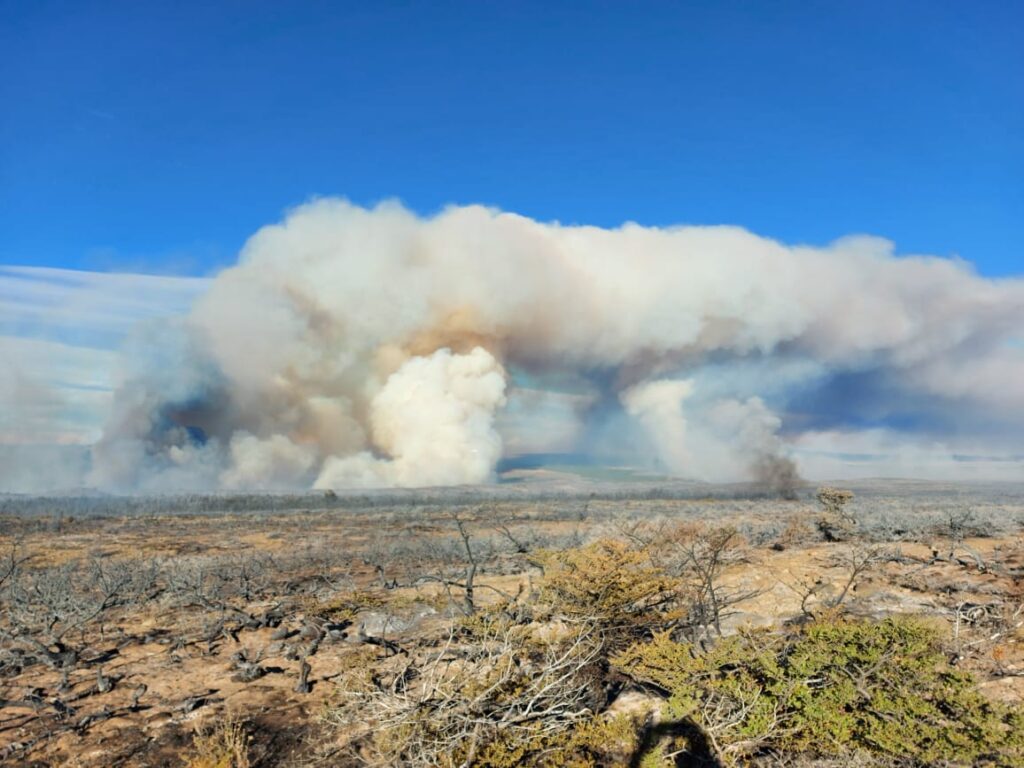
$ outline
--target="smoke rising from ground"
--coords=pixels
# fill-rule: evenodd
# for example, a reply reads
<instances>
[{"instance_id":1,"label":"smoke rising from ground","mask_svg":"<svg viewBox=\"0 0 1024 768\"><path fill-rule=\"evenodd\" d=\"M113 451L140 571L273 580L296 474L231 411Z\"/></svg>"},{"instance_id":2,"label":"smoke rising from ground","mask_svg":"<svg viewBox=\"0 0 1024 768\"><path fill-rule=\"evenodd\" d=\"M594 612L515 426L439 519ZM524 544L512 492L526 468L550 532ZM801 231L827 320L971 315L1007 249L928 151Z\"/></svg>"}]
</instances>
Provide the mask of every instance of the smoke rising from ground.
<instances>
[{"instance_id":1,"label":"smoke rising from ground","mask_svg":"<svg viewBox=\"0 0 1024 768\"><path fill-rule=\"evenodd\" d=\"M381 390L372 399L370 420L372 445L387 458L378 458L366 450L353 456L330 457L325 461L315 484L316 488L454 485L482 483L492 479L494 468L502 454L501 438L494 428L495 410L505 403L506 375L493 356L482 348L477 347L467 354L454 354L448 349L441 349L426 357L412 357L389 377Z\"/></svg>"},{"instance_id":2,"label":"smoke rising from ground","mask_svg":"<svg viewBox=\"0 0 1024 768\"><path fill-rule=\"evenodd\" d=\"M868 236L844 239L824 248L787 246L734 227L602 228L549 224L479 206L453 207L425 219L392 202L368 209L331 198L304 205L249 239L236 266L219 275L185 318L139 330L127 348L110 418L93 454L92 482L103 487L139 489L285 487L417 486L487 481L503 453L502 408L514 409L523 381L565 397L575 428L552 430L577 436L576 451L617 454L617 442L648 445L662 469L677 475L715 481L760 479L782 489L797 476L788 446L812 436L883 425L922 440L935 430L954 430L988 446L1012 450L1024 432L1024 355L1019 336L1024 325L1024 281L986 281L958 260L894 256L889 242Z\"/></svg>"}]
</instances>

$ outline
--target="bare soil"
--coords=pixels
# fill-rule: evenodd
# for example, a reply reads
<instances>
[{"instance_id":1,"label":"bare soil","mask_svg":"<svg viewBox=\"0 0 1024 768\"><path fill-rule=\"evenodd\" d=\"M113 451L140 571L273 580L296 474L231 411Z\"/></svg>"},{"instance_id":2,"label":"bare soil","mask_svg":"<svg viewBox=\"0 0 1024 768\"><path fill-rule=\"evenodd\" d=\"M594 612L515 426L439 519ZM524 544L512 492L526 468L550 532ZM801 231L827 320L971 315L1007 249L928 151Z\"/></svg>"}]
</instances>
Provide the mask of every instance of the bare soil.
<instances>
[{"instance_id":1,"label":"bare soil","mask_svg":"<svg viewBox=\"0 0 1024 768\"><path fill-rule=\"evenodd\" d=\"M375 509L313 508L280 513L104 516L5 516L1 521L0 551L16 552L24 575L76 563L159 562L159 569L195 568L222 573L221 587L209 593L170 586L169 576L158 575L148 599L110 608L69 635L80 655L61 687L62 670L48 663L13 631L15 605L3 605L0 620L9 632L0 644L0 763L15 766L187 766L196 729L233 717L246 723L254 765L300 765L327 760L343 735L323 725L323 714L339 696L338 677L373 654L388 655L436 633L457 614L464 591L440 582L460 579L465 566L454 516L464 523L480 561L475 590L479 605L525 591L539 573L530 554L540 548L562 548L604 537L625 538L668 522L738 526L745 538L743 558L728 568L724 584L753 594L723 619L726 632L745 626L778 626L841 594L851 575L843 559L860 546L886 547L886 557L849 587L843 609L865 616L923 612L947 627L953 659L976 673L987 696L1024 707L1024 501L877 493L857 500L865 528L854 541L825 542L814 525L821 512L812 501L645 499L498 500L452 506L436 503ZM976 525L960 534L943 519L969 506ZM342 618L324 618L324 606L353 595ZM296 691L302 659L309 663L309 692ZM260 669L252 680L240 674L239 653ZM310 626L322 633L312 653L308 649ZM259 564L250 575L239 575L244 564ZM99 677L109 680L110 690L99 691Z\"/></svg>"}]
</instances>

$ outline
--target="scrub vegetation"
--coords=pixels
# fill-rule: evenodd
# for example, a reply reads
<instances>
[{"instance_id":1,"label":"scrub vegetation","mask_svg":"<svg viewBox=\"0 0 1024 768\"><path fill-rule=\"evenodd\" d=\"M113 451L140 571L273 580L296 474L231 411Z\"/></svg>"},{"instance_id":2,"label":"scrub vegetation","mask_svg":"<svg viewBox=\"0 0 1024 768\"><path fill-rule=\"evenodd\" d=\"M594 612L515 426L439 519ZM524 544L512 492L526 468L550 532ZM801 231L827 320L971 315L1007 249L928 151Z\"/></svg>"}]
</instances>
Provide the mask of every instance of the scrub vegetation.
<instances>
[{"instance_id":1,"label":"scrub vegetation","mask_svg":"<svg viewBox=\"0 0 1024 768\"><path fill-rule=\"evenodd\" d=\"M1024 494L1010 486L968 492L876 485L854 489L804 489L796 500L640 493L493 496L259 497L246 508L235 497L139 500L5 499L0 525L0 754L5 765L174 766L181 768L259 768L263 766L663 766L1014 766L1024 764Z\"/></svg>"}]
</instances>

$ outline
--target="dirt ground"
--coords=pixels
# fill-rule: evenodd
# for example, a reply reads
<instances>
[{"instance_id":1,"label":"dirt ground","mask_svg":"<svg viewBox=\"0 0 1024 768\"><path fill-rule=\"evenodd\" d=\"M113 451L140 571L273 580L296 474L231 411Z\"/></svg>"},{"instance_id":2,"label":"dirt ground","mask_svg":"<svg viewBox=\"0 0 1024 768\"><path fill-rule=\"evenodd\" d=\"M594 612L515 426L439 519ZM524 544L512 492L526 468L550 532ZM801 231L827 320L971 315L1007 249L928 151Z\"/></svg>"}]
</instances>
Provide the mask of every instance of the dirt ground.
<instances>
[{"instance_id":1,"label":"dirt ground","mask_svg":"<svg viewBox=\"0 0 1024 768\"><path fill-rule=\"evenodd\" d=\"M339 695L338 677L374 654L386 655L439 631L458 611L463 592L441 583L466 569L460 526L470 538L479 565L476 586L478 604L528 592L539 572L530 554L543 548L559 549L602 538L636 539L669 524L734 525L741 531L743 549L722 578L725 589L751 594L723 618L725 633L743 626L778 626L841 596L844 609L863 617L915 612L932 616L947 629L952 660L977 673L987 696L1024 707L1024 505L1011 501L968 500L973 512L959 528L947 520L964 501L878 495L859 500L867 532L849 541L825 542L813 523L821 512L812 501L627 499L505 500L449 508L442 504L378 510L310 509L273 514L4 517L0 548L28 581L48 569L73 581L91 573L84 563L100 563L98 572L119 562L137 569L156 563L145 597L113 605L68 632L62 642L78 651L73 664L50 664L25 636L31 605L4 604L0 674L0 763L13 766L187 766L195 734L229 719L245 720L255 765L304 765L328 760L339 735L324 725L324 715ZM870 548L877 560L851 581L851 561ZM297 690L303 663L308 663L308 693Z\"/></svg>"}]
</instances>

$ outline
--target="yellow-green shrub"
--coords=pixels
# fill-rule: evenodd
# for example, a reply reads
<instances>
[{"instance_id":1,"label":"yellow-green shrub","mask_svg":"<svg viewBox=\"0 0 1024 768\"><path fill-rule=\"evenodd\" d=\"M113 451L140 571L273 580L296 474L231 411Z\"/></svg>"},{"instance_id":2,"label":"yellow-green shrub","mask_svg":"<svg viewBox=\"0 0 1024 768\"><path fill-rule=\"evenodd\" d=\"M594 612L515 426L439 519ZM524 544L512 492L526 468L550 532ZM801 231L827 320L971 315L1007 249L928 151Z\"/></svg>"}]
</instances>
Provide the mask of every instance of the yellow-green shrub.
<instances>
[{"instance_id":1,"label":"yellow-green shrub","mask_svg":"<svg viewBox=\"0 0 1024 768\"><path fill-rule=\"evenodd\" d=\"M631 548L619 541L603 540L578 549L540 553L537 559L544 569L539 603L546 606L555 614L573 621L591 621L600 626L613 645L622 640L668 624L676 618L675 605L679 585L659 568L651 565L648 554Z\"/></svg>"},{"instance_id":2,"label":"yellow-green shrub","mask_svg":"<svg viewBox=\"0 0 1024 768\"><path fill-rule=\"evenodd\" d=\"M521 734L504 734L479 751L473 763L474 768L519 768L523 766L536 766L540 768L595 768L628 764L630 758L637 749L640 724L628 716L622 715L615 717L596 717L588 719L567 730L552 734L538 727L536 734L525 739Z\"/></svg>"},{"instance_id":3,"label":"yellow-green shrub","mask_svg":"<svg viewBox=\"0 0 1024 768\"><path fill-rule=\"evenodd\" d=\"M766 749L838 756L859 752L903 759L918 765L1021 765L1024 761L1024 715L984 699L968 674L949 667L940 647L940 632L930 623L912 618L892 618L877 622L828 617L787 636L755 632L732 636L704 652L660 634L650 643L637 643L616 657L613 663L635 680L665 692L664 717L694 723L707 735L721 758L731 762Z\"/></svg>"}]
</instances>

